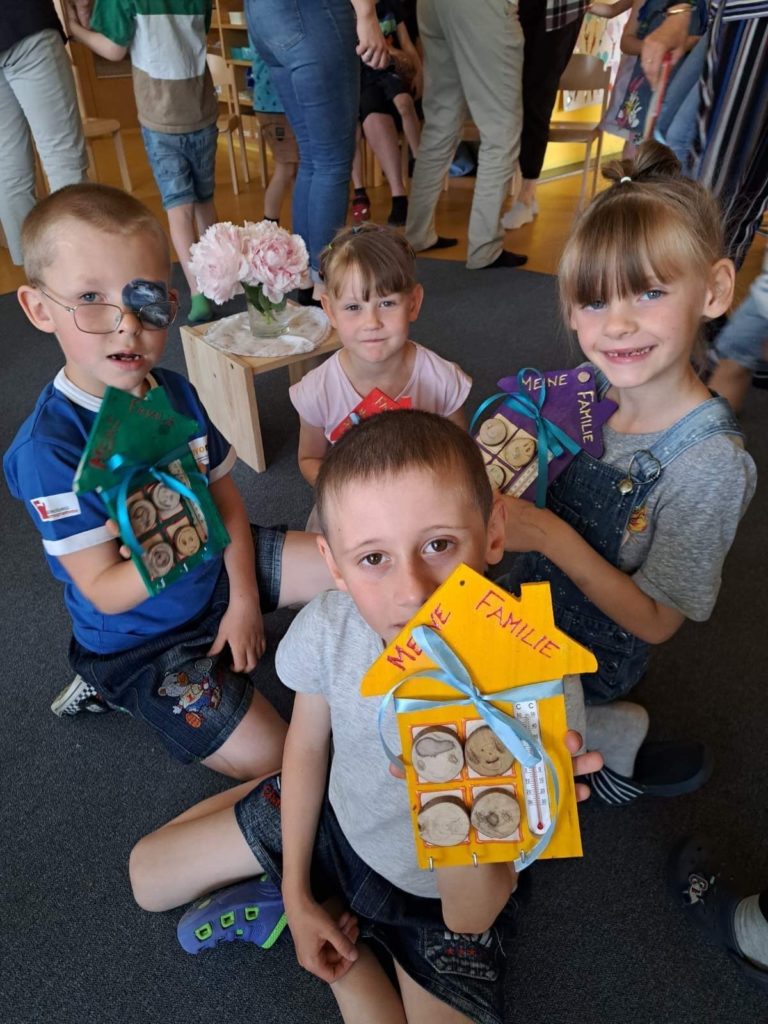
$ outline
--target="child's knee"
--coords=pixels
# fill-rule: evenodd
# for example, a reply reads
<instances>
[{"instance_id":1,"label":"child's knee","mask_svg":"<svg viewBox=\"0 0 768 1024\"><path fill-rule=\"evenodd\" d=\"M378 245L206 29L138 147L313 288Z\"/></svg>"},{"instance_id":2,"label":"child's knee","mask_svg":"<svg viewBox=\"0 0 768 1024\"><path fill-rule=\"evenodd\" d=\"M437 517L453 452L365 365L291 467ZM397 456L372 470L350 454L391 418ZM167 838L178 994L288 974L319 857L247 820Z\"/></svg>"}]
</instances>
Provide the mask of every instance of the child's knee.
<instances>
[{"instance_id":1,"label":"child's knee","mask_svg":"<svg viewBox=\"0 0 768 1024\"><path fill-rule=\"evenodd\" d=\"M129 877L133 896L135 901L143 910L151 912L159 912L169 909L160 899L152 868L154 862L152 836L143 837L133 848L129 857Z\"/></svg>"}]
</instances>

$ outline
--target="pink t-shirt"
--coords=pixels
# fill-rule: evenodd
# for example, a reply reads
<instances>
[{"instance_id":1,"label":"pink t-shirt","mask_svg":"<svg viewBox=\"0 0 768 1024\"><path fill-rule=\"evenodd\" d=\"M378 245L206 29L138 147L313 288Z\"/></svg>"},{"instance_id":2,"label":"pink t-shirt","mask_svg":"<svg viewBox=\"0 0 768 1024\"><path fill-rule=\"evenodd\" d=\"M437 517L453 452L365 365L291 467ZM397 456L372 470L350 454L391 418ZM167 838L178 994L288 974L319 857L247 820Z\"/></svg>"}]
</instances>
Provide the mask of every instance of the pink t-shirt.
<instances>
[{"instance_id":1,"label":"pink t-shirt","mask_svg":"<svg viewBox=\"0 0 768 1024\"><path fill-rule=\"evenodd\" d=\"M333 430L359 403L366 396L358 394L347 377L340 363L340 353L337 352L319 367L309 373L289 389L290 399L302 419L312 426L322 428L327 439ZM399 395L390 397L396 399L410 397L413 408L446 416L451 415L463 405L471 388L472 380L456 363L450 362L414 342L416 352L411 377Z\"/></svg>"}]
</instances>

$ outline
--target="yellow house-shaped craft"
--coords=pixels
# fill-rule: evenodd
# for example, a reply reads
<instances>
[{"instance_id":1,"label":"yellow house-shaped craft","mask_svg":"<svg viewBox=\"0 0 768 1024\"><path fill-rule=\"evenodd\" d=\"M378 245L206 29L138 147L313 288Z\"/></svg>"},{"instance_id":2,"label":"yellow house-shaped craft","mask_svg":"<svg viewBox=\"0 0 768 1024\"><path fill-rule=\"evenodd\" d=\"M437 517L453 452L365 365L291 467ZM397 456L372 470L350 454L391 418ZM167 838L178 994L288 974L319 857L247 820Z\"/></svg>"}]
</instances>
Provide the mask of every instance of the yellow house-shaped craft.
<instances>
[{"instance_id":1,"label":"yellow house-shaped craft","mask_svg":"<svg viewBox=\"0 0 768 1024\"><path fill-rule=\"evenodd\" d=\"M566 674L590 672L598 667L594 655L555 627L549 583L523 584L519 600L466 566L461 564L387 647L365 675L360 689L363 696L390 697L395 703L419 865L423 868L511 860L520 869L538 858L582 856L570 755L563 742L567 727L561 681Z\"/></svg>"}]
</instances>

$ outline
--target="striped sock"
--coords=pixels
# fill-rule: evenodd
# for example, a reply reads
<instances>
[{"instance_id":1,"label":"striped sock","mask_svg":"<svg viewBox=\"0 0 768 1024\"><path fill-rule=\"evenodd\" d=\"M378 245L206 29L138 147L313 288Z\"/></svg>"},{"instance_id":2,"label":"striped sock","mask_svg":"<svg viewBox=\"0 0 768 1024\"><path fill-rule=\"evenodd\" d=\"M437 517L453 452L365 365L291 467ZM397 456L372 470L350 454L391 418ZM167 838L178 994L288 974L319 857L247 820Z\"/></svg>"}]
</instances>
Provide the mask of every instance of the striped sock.
<instances>
[{"instance_id":1,"label":"striped sock","mask_svg":"<svg viewBox=\"0 0 768 1024\"><path fill-rule=\"evenodd\" d=\"M603 802L612 806L621 806L631 803L644 793L645 789L606 766L601 769L585 777L595 796Z\"/></svg>"}]
</instances>

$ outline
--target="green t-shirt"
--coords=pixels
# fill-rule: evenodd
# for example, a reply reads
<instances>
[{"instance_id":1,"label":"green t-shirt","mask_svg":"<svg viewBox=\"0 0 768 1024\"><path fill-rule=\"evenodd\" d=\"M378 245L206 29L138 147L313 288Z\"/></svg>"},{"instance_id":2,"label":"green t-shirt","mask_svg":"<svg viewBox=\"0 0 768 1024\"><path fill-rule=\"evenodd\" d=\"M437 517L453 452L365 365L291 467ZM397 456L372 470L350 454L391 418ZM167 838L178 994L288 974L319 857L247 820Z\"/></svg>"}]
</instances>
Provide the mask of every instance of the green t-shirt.
<instances>
[{"instance_id":1,"label":"green t-shirt","mask_svg":"<svg viewBox=\"0 0 768 1024\"><path fill-rule=\"evenodd\" d=\"M97 0L89 26L120 46L128 46L132 63L135 96L140 123L151 130L176 134L196 131L213 123L218 114L218 103L206 62L207 34L211 19L211 0Z\"/></svg>"}]
</instances>

